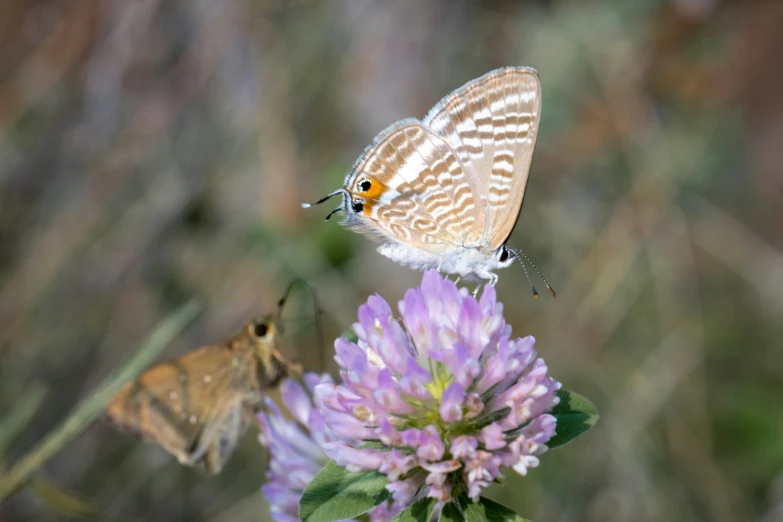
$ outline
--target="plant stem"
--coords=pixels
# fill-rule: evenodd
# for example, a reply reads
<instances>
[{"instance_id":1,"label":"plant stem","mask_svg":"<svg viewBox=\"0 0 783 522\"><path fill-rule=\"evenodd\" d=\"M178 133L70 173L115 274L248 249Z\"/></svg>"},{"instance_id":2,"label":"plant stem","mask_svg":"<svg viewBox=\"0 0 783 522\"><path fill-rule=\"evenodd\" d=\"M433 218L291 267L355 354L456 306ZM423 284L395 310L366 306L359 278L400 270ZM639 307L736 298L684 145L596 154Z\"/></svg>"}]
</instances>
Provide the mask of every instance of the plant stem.
<instances>
[{"instance_id":1,"label":"plant stem","mask_svg":"<svg viewBox=\"0 0 783 522\"><path fill-rule=\"evenodd\" d=\"M147 337L114 373L108 377L95 393L83 400L61 424L44 438L40 443L21 458L0 480L0 502L25 484L31 475L68 444L102 413L108 403L125 383L135 378L151 363L161 350L195 318L200 311L200 307L192 300L161 321Z\"/></svg>"}]
</instances>

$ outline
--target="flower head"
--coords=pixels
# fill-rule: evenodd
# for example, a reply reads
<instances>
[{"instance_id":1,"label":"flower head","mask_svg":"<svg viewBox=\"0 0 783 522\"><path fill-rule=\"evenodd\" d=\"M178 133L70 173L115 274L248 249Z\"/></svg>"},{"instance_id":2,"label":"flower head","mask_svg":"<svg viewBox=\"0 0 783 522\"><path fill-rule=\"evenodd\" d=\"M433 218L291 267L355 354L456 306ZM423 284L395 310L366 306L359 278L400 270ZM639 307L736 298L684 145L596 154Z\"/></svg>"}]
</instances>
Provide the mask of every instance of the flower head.
<instances>
[{"instance_id":1,"label":"flower head","mask_svg":"<svg viewBox=\"0 0 783 522\"><path fill-rule=\"evenodd\" d=\"M558 401L556 394L561 385L547 375L547 366L535 353L533 337L511 339L511 328L504 322L502 304L497 302L493 287L486 287L479 301L433 270L425 273L420 287L408 291L399 305L401 322L395 319L388 304L376 294L359 308L358 321L353 327L359 342L341 338L335 343L343 384L323 383L314 388L322 419L336 437L323 447L327 455L351 471L376 470L388 476L388 488L398 510L425 495L444 503L463 493L476 501L484 488L502 476L501 468L511 468L523 475L538 464L537 456L547 450L546 443L555 433L555 418L547 413Z\"/></svg>"}]
</instances>

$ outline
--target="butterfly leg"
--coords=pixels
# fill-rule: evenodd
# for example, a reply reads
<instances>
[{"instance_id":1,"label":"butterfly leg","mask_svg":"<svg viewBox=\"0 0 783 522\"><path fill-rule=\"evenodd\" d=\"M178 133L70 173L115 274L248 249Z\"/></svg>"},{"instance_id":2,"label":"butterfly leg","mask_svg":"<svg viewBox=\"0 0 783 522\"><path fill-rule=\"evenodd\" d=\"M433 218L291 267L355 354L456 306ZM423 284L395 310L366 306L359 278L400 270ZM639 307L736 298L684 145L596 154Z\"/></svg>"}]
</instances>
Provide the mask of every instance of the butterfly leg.
<instances>
[{"instance_id":1,"label":"butterfly leg","mask_svg":"<svg viewBox=\"0 0 783 522\"><path fill-rule=\"evenodd\" d=\"M489 284L494 287L499 279L498 275L492 272L486 271L482 271L475 274L483 280L488 280Z\"/></svg>"}]
</instances>

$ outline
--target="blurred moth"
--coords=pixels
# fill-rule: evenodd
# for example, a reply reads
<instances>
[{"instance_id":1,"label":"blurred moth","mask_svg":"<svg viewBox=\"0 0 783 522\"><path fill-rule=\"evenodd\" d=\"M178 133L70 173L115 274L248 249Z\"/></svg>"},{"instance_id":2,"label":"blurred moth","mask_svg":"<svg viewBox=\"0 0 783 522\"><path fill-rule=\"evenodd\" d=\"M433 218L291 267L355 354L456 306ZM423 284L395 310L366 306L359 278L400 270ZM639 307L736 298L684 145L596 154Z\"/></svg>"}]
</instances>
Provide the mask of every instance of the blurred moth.
<instances>
[{"instance_id":1,"label":"blurred moth","mask_svg":"<svg viewBox=\"0 0 783 522\"><path fill-rule=\"evenodd\" d=\"M265 391L277 385L293 365L284 359L277 350L276 343L281 330L280 315L288 293L280 300L277 314L249 322L234 336L222 343L202 347L170 361L159 363L125 386L107 407L108 418L119 427L140 434L144 439L158 444L178 459L180 463L190 466L201 464L210 475L219 473L249 425L255 421L255 412L260 407Z\"/></svg>"}]
</instances>

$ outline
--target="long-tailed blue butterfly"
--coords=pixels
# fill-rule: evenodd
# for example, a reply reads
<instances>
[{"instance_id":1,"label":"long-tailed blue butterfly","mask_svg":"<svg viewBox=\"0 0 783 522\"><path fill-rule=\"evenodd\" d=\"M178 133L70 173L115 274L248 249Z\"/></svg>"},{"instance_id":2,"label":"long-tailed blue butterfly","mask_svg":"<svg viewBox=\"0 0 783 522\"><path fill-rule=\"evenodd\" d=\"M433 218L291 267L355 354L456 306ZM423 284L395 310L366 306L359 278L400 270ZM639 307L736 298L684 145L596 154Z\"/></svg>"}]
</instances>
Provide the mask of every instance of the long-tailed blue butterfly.
<instances>
[{"instance_id":1,"label":"long-tailed blue butterfly","mask_svg":"<svg viewBox=\"0 0 783 522\"><path fill-rule=\"evenodd\" d=\"M493 272L527 256L520 251L506 246L522 206L537 135L541 106L541 89L537 71L526 67L507 67L492 71L464 85L441 100L422 121L412 118L399 121L384 129L363 152L346 178L343 186L315 203L321 203L338 194L342 194L342 204L325 218L337 212L345 212L343 224L382 242L377 252L401 264L420 269L433 268L465 278L488 281L494 285L499 277ZM551 294L556 294L544 281Z\"/></svg>"}]
</instances>

